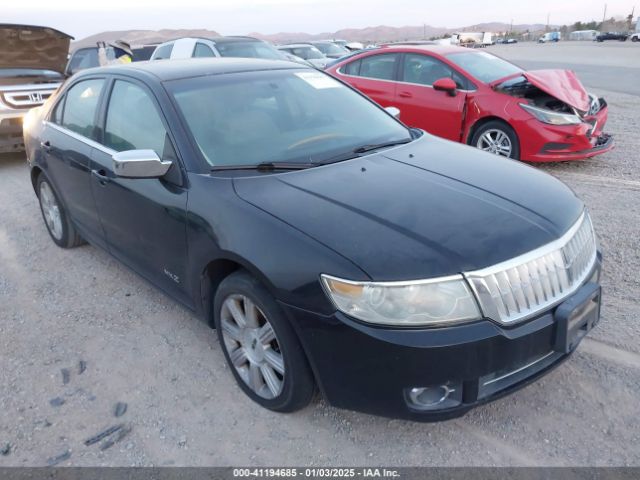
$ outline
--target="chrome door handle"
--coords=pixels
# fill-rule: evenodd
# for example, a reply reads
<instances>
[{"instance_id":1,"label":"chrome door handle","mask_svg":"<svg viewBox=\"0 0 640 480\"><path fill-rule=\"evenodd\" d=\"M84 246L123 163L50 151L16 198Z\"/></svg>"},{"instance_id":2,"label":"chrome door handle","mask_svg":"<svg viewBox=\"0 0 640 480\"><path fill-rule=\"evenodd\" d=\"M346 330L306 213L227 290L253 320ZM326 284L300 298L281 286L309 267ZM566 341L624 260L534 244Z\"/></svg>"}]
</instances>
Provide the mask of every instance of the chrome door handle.
<instances>
[{"instance_id":1,"label":"chrome door handle","mask_svg":"<svg viewBox=\"0 0 640 480\"><path fill-rule=\"evenodd\" d=\"M91 171L92 175L98 179L98 182L102 185L106 185L109 181L110 183L110 179L107 175L107 172L103 169L95 169Z\"/></svg>"}]
</instances>

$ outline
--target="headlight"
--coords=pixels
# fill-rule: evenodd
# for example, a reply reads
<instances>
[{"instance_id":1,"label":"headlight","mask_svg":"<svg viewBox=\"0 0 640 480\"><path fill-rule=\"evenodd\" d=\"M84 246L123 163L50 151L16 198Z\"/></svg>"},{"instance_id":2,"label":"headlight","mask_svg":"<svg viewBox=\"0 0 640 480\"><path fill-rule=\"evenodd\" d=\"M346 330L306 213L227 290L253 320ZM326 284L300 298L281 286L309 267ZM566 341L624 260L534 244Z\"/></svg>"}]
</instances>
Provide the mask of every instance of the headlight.
<instances>
[{"instance_id":1,"label":"headlight","mask_svg":"<svg viewBox=\"0 0 640 480\"><path fill-rule=\"evenodd\" d=\"M520 104L521 107L539 120L544 123L555 125L573 125L582 123L582 119L578 115L572 114L555 112L550 110L540 108L525 104Z\"/></svg>"},{"instance_id":2,"label":"headlight","mask_svg":"<svg viewBox=\"0 0 640 480\"><path fill-rule=\"evenodd\" d=\"M398 326L422 326L457 323L480 319L481 315L474 297L463 277L459 275L434 279L403 282L356 282L337 278L322 274L321 280L325 290L338 310L358 319L369 323Z\"/></svg>"}]
</instances>

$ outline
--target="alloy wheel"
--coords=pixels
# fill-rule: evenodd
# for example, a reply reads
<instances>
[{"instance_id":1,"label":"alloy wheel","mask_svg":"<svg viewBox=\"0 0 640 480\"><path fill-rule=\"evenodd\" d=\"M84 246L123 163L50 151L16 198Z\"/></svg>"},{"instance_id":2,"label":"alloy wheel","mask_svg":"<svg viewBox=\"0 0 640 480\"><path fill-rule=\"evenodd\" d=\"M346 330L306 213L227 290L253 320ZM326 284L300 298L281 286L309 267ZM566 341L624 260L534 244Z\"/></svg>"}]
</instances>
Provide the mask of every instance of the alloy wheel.
<instances>
[{"instance_id":1,"label":"alloy wheel","mask_svg":"<svg viewBox=\"0 0 640 480\"><path fill-rule=\"evenodd\" d=\"M477 148L491 153L511 158L513 148L511 140L507 134L503 131L498 129L489 129L481 135L477 142Z\"/></svg>"},{"instance_id":2,"label":"alloy wheel","mask_svg":"<svg viewBox=\"0 0 640 480\"><path fill-rule=\"evenodd\" d=\"M251 299L244 295L230 295L223 301L220 317L222 338L233 367L247 386L257 395L266 399L276 398L282 392L285 375L285 365L279 342L274 329L264 313Z\"/></svg>"},{"instance_id":3,"label":"alloy wheel","mask_svg":"<svg viewBox=\"0 0 640 480\"><path fill-rule=\"evenodd\" d=\"M51 188L47 182L43 181L40 185L39 197L45 222L52 236L57 240L61 240L63 235L63 228L61 212L55 196Z\"/></svg>"}]
</instances>

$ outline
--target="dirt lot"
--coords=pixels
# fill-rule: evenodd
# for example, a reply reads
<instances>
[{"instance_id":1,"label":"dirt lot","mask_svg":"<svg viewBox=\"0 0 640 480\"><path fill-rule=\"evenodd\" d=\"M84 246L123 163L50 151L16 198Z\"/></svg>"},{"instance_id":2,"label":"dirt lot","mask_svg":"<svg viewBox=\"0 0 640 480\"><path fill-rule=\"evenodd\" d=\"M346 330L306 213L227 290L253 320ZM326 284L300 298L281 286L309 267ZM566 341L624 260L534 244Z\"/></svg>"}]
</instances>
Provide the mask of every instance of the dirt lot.
<instances>
[{"instance_id":1,"label":"dirt lot","mask_svg":"<svg viewBox=\"0 0 640 480\"><path fill-rule=\"evenodd\" d=\"M86 246L67 251L57 248L46 234L22 155L0 157L0 466L40 466L59 456L62 465L126 466L133 465L398 465L640 465L640 424L638 420L640 389L640 329L638 325L640 288L640 137L640 97L597 89L611 104L609 131L617 136L617 150L588 161L542 167L568 183L588 204L605 255L603 319L571 359L544 379L511 396L475 410L461 419L437 424L408 423L337 410L319 401L301 412L285 416L264 411L241 394L228 371L214 333L173 302L97 248ZM132 430L122 441L103 451L98 443L85 447L84 440L121 421ZM113 417L115 403L126 402L129 408L121 418ZM536 62L558 62L540 55ZM60 371L68 368L68 379Z\"/></svg>"}]
</instances>

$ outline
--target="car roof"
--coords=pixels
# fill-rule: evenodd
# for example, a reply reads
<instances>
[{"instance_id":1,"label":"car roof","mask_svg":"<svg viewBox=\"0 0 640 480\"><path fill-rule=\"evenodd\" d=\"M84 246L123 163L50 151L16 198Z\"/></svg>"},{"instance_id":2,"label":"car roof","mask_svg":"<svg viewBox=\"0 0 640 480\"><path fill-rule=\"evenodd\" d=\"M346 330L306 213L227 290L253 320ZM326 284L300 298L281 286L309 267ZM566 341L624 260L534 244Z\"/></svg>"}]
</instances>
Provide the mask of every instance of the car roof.
<instances>
[{"instance_id":1,"label":"car roof","mask_svg":"<svg viewBox=\"0 0 640 480\"><path fill-rule=\"evenodd\" d=\"M87 69L78 73L76 77L91 75L101 72L112 74L119 74L141 78L154 78L162 82L184 78L245 72L291 69L301 69L310 68L300 64L287 61L247 58L205 58L145 61L121 65L116 65Z\"/></svg>"},{"instance_id":2,"label":"car roof","mask_svg":"<svg viewBox=\"0 0 640 480\"><path fill-rule=\"evenodd\" d=\"M309 43L294 43L290 44L278 45L278 48L296 48L309 47L313 47L313 44Z\"/></svg>"},{"instance_id":3,"label":"car roof","mask_svg":"<svg viewBox=\"0 0 640 480\"><path fill-rule=\"evenodd\" d=\"M194 37L179 37L164 41L160 44L157 44L158 46L176 42L180 40L205 40L213 42L217 44L230 43L244 43L248 42L265 43L261 40L253 37L245 36L223 36L211 37L198 36Z\"/></svg>"},{"instance_id":4,"label":"car roof","mask_svg":"<svg viewBox=\"0 0 640 480\"><path fill-rule=\"evenodd\" d=\"M440 55L446 55L454 53L469 52L479 53L472 49L451 45L429 44L422 44L418 45L410 44L403 44L399 43L397 44L381 46L380 50L389 51L400 51L404 52L409 51L424 52L428 52Z\"/></svg>"}]
</instances>

